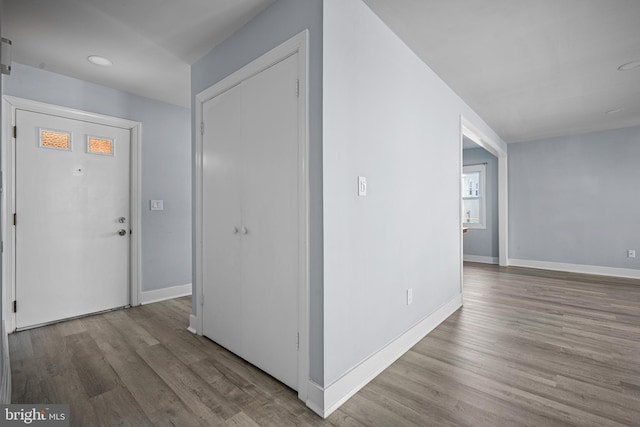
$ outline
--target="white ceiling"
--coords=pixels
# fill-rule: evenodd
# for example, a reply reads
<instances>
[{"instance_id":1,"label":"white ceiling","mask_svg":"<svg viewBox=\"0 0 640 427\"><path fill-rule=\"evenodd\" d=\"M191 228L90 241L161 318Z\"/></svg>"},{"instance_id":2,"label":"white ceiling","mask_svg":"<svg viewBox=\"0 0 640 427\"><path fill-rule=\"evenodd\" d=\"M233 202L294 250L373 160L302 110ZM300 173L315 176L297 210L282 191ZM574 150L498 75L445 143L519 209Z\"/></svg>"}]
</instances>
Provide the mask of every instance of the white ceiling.
<instances>
[{"instance_id":1,"label":"white ceiling","mask_svg":"<svg viewBox=\"0 0 640 427\"><path fill-rule=\"evenodd\" d=\"M640 0L364 0L393 30L508 143L599 130L640 125L640 69L620 73L616 68L624 63L640 59ZM190 106L190 65L268 6L274 0L4 0L2 35L13 40L13 61L182 106ZM113 61L114 67L100 68L87 62L86 57L92 54L106 56ZM617 114L605 113L620 108L625 109Z\"/></svg>"},{"instance_id":2,"label":"white ceiling","mask_svg":"<svg viewBox=\"0 0 640 427\"><path fill-rule=\"evenodd\" d=\"M200 58L270 4L274 0L3 0L2 34L13 41L12 61L115 88L147 97L186 107L190 107L190 65ZM99 55L109 58L114 65L108 68L101 68L86 61L88 55Z\"/></svg>"},{"instance_id":3,"label":"white ceiling","mask_svg":"<svg viewBox=\"0 0 640 427\"><path fill-rule=\"evenodd\" d=\"M619 65L640 59L640 0L364 0L393 31L493 128L508 143L600 130L640 125L640 69L623 72L617 70ZM616 114L604 114L619 107L625 110Z\"/></svg>"}]
</instances>

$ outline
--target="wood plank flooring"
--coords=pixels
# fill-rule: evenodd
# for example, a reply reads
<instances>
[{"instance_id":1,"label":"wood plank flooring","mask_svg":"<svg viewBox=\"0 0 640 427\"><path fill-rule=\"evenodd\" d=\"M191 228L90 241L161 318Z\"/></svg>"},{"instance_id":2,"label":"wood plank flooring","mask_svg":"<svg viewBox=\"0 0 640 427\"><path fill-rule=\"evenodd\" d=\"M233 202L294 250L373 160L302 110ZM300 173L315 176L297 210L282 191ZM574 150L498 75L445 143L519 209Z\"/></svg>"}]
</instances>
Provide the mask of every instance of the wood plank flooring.
<instances>
[{"instance_id":1,"label":"wood plank flooring","mask_svg":"<svg viewBox=\"0 0 640 427\"><path fill-rule=\"evenodd\" d=\"M79 426L285 426L289 425L318 426L640 426L640 281L476 264L465 264L464 306L324 421L299 402L295 392L208 340L185 331L191 309L189 297L74 320L10 335L14 403L71 403L72 425Z\"/></svg>"}]
</instances>

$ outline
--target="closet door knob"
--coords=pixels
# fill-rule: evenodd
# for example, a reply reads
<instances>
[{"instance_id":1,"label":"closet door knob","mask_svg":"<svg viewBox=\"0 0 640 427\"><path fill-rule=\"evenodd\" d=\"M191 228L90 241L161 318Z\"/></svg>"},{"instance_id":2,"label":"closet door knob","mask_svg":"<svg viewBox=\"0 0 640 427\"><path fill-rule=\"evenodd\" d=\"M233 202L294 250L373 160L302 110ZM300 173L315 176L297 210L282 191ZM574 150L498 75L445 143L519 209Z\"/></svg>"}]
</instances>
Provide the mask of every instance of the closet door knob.
<instances>
[{"instance_id":1,"label":"closet door knob","mask_svg":"<svg viewBox=\"0 0 640 427\"><path fill-rule=\"evenodd\" d=\"M239 230L238 227L233 227L233 234L238 234Z\"/></svg>"},{"instance_id":2,"label":"closet door knob","mask_svg":"<svg viewBox=\"0 0 640 427\"><path fill-rule=\"evenodd\" d=\"M248 230L246 227L242 227L241 231L243 232L241 233L245 235L248 234L249 231Z\"/></svg>"}]
</instances>

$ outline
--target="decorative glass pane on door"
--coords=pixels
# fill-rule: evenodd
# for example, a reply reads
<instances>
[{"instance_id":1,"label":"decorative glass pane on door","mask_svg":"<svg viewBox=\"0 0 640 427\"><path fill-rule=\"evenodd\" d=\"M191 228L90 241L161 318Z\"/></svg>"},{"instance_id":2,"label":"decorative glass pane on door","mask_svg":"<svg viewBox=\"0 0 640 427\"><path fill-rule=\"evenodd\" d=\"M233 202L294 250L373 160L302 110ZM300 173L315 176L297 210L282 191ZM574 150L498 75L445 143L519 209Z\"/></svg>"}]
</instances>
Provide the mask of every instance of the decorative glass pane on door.
<instances>
[{"instance_id":1,"label":"decorative glass pane on door","mask_svg":"<svg viewBox=\"0 0 640 427\"><path fill-rule=\"evenodd\" d=\"M114 155L114 140L107 138L103 138L91 136L88 136L88 145L87 151L88 153L106 155Z\"/></svg>"},{"instance_id":2,"label":"decorative glass pane on door","mask_svg":"<svg viewBox=\"0 0 640 427\"><path fill-rule=\"evenodd\" d=\"M39 146L44 148L48 148L64 150L71 151L71 133L69 132L48 130L46 129L40 129L39 142Z\"/></svg>"}]
</instances>

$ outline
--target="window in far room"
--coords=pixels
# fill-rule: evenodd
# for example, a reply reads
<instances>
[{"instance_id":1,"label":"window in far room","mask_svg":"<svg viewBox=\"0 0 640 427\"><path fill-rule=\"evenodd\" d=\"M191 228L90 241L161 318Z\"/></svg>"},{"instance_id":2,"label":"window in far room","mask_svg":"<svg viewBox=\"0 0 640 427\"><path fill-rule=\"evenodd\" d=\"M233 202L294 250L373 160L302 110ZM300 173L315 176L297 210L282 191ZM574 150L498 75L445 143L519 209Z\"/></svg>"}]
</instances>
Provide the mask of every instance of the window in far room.
<instances>
[{"instance_id":1,"label":"window in far room","mask_svg":"<svg viewBox=\"0 0 640 427\"><path fill-rule=\"evenodd\" d=\"M485 219L486 205L485 189L486 171L486 165L482 164L478 165L463 166L462 185L462 197L463 201L462 226L474 229L486 229Z\"/></svg>"}]
</instances>

